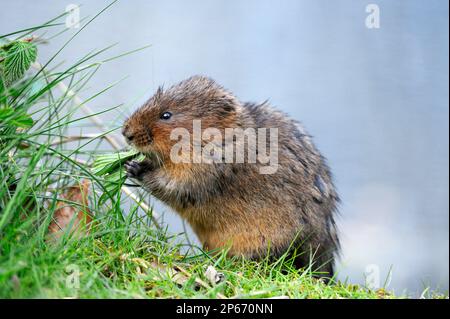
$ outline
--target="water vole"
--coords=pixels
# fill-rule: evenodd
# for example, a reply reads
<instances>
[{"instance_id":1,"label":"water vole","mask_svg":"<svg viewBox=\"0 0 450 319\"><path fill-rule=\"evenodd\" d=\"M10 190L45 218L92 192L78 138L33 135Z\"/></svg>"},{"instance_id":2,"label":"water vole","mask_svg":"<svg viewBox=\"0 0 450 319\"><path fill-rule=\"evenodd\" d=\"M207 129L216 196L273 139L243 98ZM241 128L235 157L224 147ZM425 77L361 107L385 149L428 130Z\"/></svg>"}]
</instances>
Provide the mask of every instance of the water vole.
<instances>
[{"instance_id":1,"label":"water vole","mask_svg":"<svg viewBox=\"0 0 450 319\"><path fill-rule=\"evenodd\" d=\"M127 176L137 179L151 194L167 204L187 220L206 249L229 247L229 255L242 255L248 258L261 258L269 254L274 257L280 256L290 247L298 248L302 254L295 259L296 266L303 267L314 261L313 268L332 276L334 257L340 247L335 222L338 199L328 166L309 136L300 124L267 104L242 103L232 94L208 77L194 76L166 90L160 89L125 122L122 131L128 142L148 157L142 162L133 161L126 164ZM171 155L176 141L171 134L181 128L193 135L193 121L201 120L202 129L213 127L221 134L227 129L254 129L259 134L257 128L277 128L277 169L270 173L261 173L262 163L230 163L220 162L206 163L195 160L195 155L189 154L191 160L174 161ZM200 147L205 147L205 141L201 140ZM241 143L235 139L231 143ZM192 139L191 151L195 143Z\"/></svg>"}]
</instances>

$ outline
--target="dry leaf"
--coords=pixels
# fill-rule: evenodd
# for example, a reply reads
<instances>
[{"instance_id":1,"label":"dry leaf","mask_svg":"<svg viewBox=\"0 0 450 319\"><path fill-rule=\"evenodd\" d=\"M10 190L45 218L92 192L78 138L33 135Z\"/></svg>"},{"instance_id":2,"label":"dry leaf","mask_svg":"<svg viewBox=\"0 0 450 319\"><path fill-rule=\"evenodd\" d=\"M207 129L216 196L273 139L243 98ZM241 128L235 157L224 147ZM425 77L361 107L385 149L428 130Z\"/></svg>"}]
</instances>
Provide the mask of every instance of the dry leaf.
<instances>
[{"instance_id":1,"label":"dry leaf","mask_svg":"<svg viewBox=\"0 0 450 319\"><path fill-rule=\"evenodd\" d=\"M57 208L54 214L52 223L50 224L48 229L52 239L60 239L64 233L69 232L79 238L88 234L90 224L92 220L88 206L88 197L90 184L89 180L84 180L79 186L70 186L61 197L66 201L59 200L57 203ZM67 200L78 204L68 203Z\"/></svg>"},{"instance_id":2,"label":"dry leaf","mask_svg":"<svg viewBox=\"0 0 450 319\"><path fill-rule=\"evenodd\" d=\"M217 272L217 271L213 266L209 265L206 270L205 275L205 276L212 285L215 285L223 281L225 278L224 274L222 273Z\"/></svg>"},{"instance_id":3,"label":"dry leaf","mask_svg":"<svg viewBox=\"0 0 450 319\"><path fill-rule=\"evenodd\" d=\"M150 267L158 272L158 276L157 276L152 279L157 280L166 276L169 276L173 282L177 284L177 285L184 286L188 280L189 278L187 277L182 273L173 268L161 264L156 262L152 262L150 266Z\"/></svg>"}]
</instances>

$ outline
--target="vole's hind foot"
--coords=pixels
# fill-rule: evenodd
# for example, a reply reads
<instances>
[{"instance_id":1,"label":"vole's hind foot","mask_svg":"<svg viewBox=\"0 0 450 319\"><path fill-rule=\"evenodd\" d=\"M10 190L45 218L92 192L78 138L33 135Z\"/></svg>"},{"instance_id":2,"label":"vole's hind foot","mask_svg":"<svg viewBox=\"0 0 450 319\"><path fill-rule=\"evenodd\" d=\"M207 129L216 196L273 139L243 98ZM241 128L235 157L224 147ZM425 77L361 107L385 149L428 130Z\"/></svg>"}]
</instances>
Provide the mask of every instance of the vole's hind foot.
<instances>
[{"instance_id":1,"label":"vole's hind foot","mask_svg":"<svg viewBox=\"0 0 450 319\"><path fill-rule=\"evenodd\" d=\"M124 165L126 171L126 175L128 178L132 178L137 180L142 181L144 176L147 172L152 170L152 166L150 162L145 160L141 162L133 160L126 162Z\"/></svg>"}]
</instances>

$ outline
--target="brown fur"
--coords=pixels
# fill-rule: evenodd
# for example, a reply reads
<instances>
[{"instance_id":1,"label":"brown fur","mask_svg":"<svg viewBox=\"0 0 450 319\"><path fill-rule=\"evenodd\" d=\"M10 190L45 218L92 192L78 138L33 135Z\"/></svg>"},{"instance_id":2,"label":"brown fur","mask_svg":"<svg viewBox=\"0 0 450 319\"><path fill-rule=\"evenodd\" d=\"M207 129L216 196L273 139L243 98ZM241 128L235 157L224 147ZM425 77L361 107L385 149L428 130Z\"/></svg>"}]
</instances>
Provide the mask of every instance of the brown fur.
<instances>
[{"instance_id":1,"label":"brown fur","mask_svg":"<svg viewBox=\"0 0 450 319\"><path fill-rule=\"evenodd\" d=\"M234 96L207 77L195 76L180 83L165 91L161 89L127 120L122 133L133 140L129 142L148 157L144 162L127 166L129 175L141 181L144 187L155 196L169 205L189 222L206 249L215 249L229 246L229 255L242 255L249 258L262 258L268 253L276 258L284 253L292 243L304 253L295 260L298 267L308 266L312 256L316 267L332 276L334 255L340 249L334 219L338 197L332 182L331 175L325 161L299 123L264 103L259 105L239 102ZM169 157L171 148L177 141L170 141L170 134L173 128L183 127L192 133L192 123L194 119L202 119L202 128L215 127L222 131L226 128L278 127L279 167L275 174L261 175L258 170L259 164L198 164L190 163L174 164ZM171 120L160 120L161 113L169 111L173 114Z\"/></svg>"}]
</instances>

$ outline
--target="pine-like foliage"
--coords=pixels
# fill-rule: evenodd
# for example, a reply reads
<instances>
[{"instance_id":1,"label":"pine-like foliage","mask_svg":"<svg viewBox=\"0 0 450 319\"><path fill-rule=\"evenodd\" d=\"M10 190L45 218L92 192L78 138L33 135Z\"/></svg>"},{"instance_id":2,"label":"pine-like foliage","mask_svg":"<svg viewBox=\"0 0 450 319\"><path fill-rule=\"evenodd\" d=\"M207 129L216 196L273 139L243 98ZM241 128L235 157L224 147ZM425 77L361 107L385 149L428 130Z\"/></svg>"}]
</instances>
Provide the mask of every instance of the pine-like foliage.
<instances>
[{"instance_id":1,"label":"pine-like foliage","mask_svg":"<svg viewBox=\"0 0 450 319\"><path fill-rule=\"evenodd\" d=\"M0 47L0 92L11 85L18 80L22 78L31 65L36 60L37 54L37 50L36 45L28 40L16 40Z\"/></svg>"}]
</instances>

